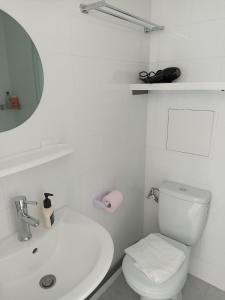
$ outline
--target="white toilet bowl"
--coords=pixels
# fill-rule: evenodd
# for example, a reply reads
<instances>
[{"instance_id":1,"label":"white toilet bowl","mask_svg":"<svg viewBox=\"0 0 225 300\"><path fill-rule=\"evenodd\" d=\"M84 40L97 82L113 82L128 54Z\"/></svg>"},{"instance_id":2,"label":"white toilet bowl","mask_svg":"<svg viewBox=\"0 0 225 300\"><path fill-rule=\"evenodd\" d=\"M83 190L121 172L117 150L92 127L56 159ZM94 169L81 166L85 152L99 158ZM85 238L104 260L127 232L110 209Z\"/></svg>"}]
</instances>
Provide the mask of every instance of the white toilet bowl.
<instances>
[{"instance_id":1,"label":"white toilet bowl","mask_svg":"<svg viewBox=\"0 0 225 300\"><path fill-rule=\"evenodd\" d=\"M122 267L125 278L128 284L135 292L141 296L141 300L181 300L182 298L181 291L186 281L188 271L190 252L190 247L186 246L183 244L160 234L157 234L171 244L184 252L186 257L185 261L181 267L175 275L165 282L161 284L156 284L149 280L145 274L138 269L134 264L134 260L128 255L125 256Z\"/></svg>"}]
</instances>

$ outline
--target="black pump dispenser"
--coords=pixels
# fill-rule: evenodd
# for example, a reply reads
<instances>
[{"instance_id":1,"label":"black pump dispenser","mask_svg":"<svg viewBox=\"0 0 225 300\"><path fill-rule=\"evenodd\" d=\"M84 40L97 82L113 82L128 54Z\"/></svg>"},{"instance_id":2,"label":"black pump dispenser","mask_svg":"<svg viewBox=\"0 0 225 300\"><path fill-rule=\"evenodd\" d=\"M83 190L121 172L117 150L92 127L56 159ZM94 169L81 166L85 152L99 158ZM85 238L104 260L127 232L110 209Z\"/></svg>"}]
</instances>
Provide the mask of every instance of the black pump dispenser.
<instances>
[{"instance_id":1,"label":"black pump dispenser","mask_svg":"<svg viewBox=\"0 0 225 300\"><path fill-rule=\"evenodd\" d=\"M44 193L45 198L43 202L44 209L45 208L50 208L52 206L51 201L52 200L48 198L51 196L55 196L53 194L49 193Z\"/></svg>"}]
</instances>

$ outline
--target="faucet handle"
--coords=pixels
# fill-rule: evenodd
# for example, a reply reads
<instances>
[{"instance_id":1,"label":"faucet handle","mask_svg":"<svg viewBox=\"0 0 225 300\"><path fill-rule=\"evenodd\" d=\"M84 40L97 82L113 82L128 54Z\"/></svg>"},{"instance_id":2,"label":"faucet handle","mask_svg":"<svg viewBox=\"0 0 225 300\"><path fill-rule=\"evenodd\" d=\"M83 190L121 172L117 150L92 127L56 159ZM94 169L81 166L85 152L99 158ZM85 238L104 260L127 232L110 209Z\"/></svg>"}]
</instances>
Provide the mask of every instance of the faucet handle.
<instances>
[{"instance_id":1,"label":"faucet handle","mask_svg":"<svg viewBox=\"0 0 225 300\"><path fill-rule=\"evenodd\" d=\"M38 203L37 201L29 201L25 200L24 203L28 205L36 205L37 207Z\"/></svg>"},{"instance_id":2,"label":"faucet handle","mask_svg":"<svg viewBox=\"0 0 225 300\"><path fill-rule=\"evenodd\" d=\"M38 202L36 201L27 201L26 196L20 195L21 196L17 196L12 199L16 207L17 211L19 211L26 212L27 210L27 205L38 205Z\"/></svg>"},{"instance_id":3,"label":"faucet handle","mask_svg":"<svg viewBox=\"0 0 225 300\"><path fill-rule=\"evenodd\" d=\"M36 201L28 201L26 198L26 196L22 195L18 196L17 196L12 199L14 203L21 203L21 202L26 205L38 205L38 202Z\"/></svg>"},{"instance_id":4,"label":"faucet handle","mask_svg":"<svg viewBox=\"0 0 225 300\"><path fill-rule=\"evenodd\" d=\"M14 203L21 202L26 202L26 196L22 195L18 196L17 196L12 199L12 200Z\"/></svg>"}]
</instances>

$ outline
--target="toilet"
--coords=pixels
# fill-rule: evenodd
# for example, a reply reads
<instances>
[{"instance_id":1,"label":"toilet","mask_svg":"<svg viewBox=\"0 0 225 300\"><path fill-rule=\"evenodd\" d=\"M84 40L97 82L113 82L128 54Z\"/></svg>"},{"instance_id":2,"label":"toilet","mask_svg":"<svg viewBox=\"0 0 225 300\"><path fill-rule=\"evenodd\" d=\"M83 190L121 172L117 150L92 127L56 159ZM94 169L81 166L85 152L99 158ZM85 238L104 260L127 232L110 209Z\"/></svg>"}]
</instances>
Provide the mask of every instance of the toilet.
<instances>
[{"instance_id":1,"label":"toilet","mask_svg":"<svg viewBox=\"0 0 225 300\"><path fill-rule=\"evenodd\" d=\"M160 187L159 199L158 220L160 231L157 235L165 240L172 245L184 252L186 259L175 275L161 284L157 284L153 282L141 271L134 265L134 260L128 255L125 256L123 262L122 267L125 278L128 284L136 293L140 295L141 300L182 300L182 294L181 292L186 281L189 265L191 248L199 239L205 227L211 198L211 192L199 189L186 185L169 181L165 181Z\"/></svg>"}]
</instances>

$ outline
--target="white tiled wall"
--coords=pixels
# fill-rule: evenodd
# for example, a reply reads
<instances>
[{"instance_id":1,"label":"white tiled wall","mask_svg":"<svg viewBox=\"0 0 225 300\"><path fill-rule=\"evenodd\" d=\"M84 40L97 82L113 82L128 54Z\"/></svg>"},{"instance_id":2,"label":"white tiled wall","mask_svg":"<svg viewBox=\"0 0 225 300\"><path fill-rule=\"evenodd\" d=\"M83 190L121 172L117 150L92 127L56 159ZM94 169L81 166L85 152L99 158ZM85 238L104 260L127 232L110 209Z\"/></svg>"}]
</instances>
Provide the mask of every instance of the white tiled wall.
<instances>
[{"instance_id":1,"label":"white tiled wall","mask_svg":"<svg viewBox=\"0 0 225 300\"><path fill-rule=\"evenodd\" d=\"M170 108L168 111L167 138L166 147L168 151L173 151L195 155L198 155L207 157L210 156L212 135L214 127L214 112L206 110L178 109Z\"/></svg>"},{"instance_id":2,"label":"white tiled wall","mask_svg":"<svg viewBox=\"0 0 225 300\"><path fill-rule=\"evenodd\" d=\"M158 186L163 180L168 179L189 184L212 191L212 201L207 226L201 240L193 250L191 269L191 273L224 290L225 290L225 262L224 258L225 248L225 233L224 229L225 209L225 190L224 185L225 171L225 141L224 137L225 121L225 94L219 93L172 92L154 93L149 94L148 106L146 176L146 193L151 186ZM166 31L151 35L150 61L152 70L169 66L177 66L181 68L183 74L179 81L225 81L225 0L169 0L152 0L151 17L153 21L161 23L166 26ZM168 109L172 107L180 109L191 109L215 111L215 120L212 139L212 143L209 157L202 157L189 154L178 153L166 150ZM157 231L157 206L149 200L145 200L145 232Z\"/></svg>"},{"instance_id":3,"label":"white tiled wall","mask_svg":"<svg viewBox=\"0 0 225 300\"><path fill-rule=\"evenodd\" d=\"M136 81L137 73L148 65L149 37L134 26L125 24L100 15L82 15L79 10L80 0L44 0L0 0L0 7L13 16L27 29L38 48L43 62L45 77L45 86L42 100L37 110L29 120L16 129L0 134L0 156L38 147L42 139L50 138L71 144L75 151L73 156L5 179L0 181L0 237L14 230L11 214L10 199L13 195L24 194L32 200L40 200L44 191L55 193L55 206L58 207L66 203L103 224L111 233L115 243L115 260L121 257L124 248L139 238L142 233L143 211L145 126L146 128L146 97L141 101L130 95L128 84ZM124 195L125 200L120 210L113 215L109 215L93 207L92 201L95 196L108 189L119 189ZM125 0L121 1L112 0L111 3L128 10L134 11L144 17L148 17L150 9L148 0L134 1Z\"/></svg>"}]
</instances>

